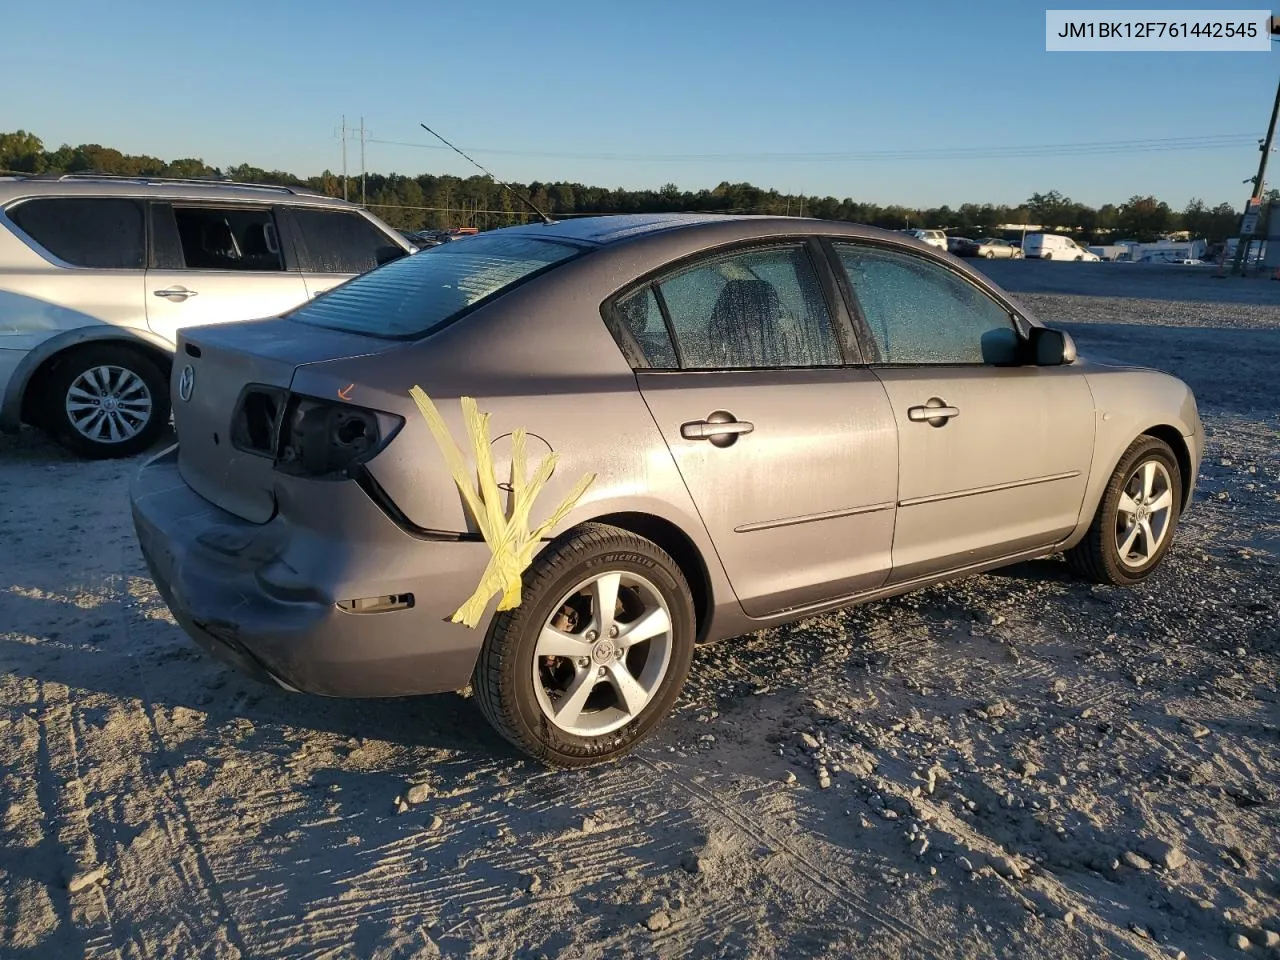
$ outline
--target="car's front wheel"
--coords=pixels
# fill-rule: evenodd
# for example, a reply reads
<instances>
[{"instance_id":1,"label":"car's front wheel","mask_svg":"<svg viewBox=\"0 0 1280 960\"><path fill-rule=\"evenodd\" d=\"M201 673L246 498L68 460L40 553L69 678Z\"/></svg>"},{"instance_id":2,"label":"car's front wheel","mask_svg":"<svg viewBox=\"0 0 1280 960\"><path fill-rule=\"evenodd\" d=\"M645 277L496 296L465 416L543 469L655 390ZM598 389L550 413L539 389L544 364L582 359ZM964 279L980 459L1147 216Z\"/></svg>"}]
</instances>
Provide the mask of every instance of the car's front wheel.
<instances>
[{"instance_id":1,"label":"car's front wheel","mask_svg":"<svg viewBox=\"0 0 1280 960\"><path fill-rule=\"evenodd\" d=\"M118 344L99 344L79 348L55 367L46 385L42 422L59 442L82 456L97 459L132 456L145 450L155 443L168 421L170 408L165 376L154 361L136 349Z\"/></svg>"},{"instance_id":2,"label":"car's front wheel","mask_svg":"<svg viewBox=\"0 0 1280 960\"><path fill-rule=\"evenodd\" d=\"M1163 440L1145 435L1133 442L1122 457L1107 485L1091 526L1081 542L1066 552L1066 560L1076 572L1099 583L1118 585L1136 584L1151 574L1163 559L1171 545L1181 507L1182 479L1173 451Z\"/></svg>"},{"instance_id":3,"label":"car's front wheel","mask_svg":"<svg viewBox=\"0 0 1280 960\"><path fill-rule=\"evenodd\" d=\"M616 527L586 523L546 548L524 574L522 605L496 615L474 671L472 685L479 708L494 727L516 746L548 764L571 767L612 760L628 752L668 713L682 689L691 663L696 627L692 596L680 567L657 544Z\"/></svg>"}]
</instances>

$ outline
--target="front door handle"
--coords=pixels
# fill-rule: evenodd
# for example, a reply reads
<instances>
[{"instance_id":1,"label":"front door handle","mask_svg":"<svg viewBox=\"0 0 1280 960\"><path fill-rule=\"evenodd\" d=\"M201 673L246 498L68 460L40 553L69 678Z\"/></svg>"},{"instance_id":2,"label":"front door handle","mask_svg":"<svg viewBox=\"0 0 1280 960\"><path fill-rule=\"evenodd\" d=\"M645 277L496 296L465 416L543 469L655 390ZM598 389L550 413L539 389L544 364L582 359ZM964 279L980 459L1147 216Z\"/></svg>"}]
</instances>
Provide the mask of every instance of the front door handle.
<instances>
[{"instance_id":1,"label":"front door handle","mask_svg":"<svg viewBox=\"0 0 1280 960\"><path fill-rule=\"evenodd\" d=\"M945 426L951 418L957 417L960 413L958 408L947 405L941 398L932 397L922 406L913 406L908 409L908 419L914 422L923 422L935 427Z\"/></svg>"},{"instance_id":2,"label":"front door handle","mask_svg":"<svg viewBox=\"0 0 1280 960\"><path fill-rule=\"evenodd\" d=\"M739 436L753 432L755 426L750 422L737 420L730 412L718 410L712 413L704 420L688 422L681 425L680 431L683 438L691 440L708 440L716 447L727 447L735 443Z\"/></svg>"},{"instance_id":3,"label":"front door handle","mask_svg":"<svg viewBox=\"0 0 1280 960\"><path fill-rule=\"evenodd\" d=\"M173 301L182 302L191 297L198 295L198 292L179 285L160 290L154 291L154 295L160 297L168 298Z\"/></svg>"}]
</instances>

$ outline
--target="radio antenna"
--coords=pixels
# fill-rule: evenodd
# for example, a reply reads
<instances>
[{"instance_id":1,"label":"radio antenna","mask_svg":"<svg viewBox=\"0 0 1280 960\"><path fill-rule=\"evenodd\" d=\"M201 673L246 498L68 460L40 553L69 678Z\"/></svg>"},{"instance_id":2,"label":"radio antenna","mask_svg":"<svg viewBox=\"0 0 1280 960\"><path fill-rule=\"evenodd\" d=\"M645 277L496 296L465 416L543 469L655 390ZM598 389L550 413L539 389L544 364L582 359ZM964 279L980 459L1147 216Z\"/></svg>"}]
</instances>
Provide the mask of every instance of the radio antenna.
<instances>
[{"instance_id":1,"label":"radio antenna","mask_svg":"<svg viewBox=\"0 0 1280 960\"><path fill-rule=\"evenodd\" d=\"M500 179L472 158L425 124L420 122L420 126L425 130L479 169L487 176L519 199L537 215L544 224L551 225L556 222L540 209L526 196L515 190L511 185Z\"/></svg>"}]
</instances>

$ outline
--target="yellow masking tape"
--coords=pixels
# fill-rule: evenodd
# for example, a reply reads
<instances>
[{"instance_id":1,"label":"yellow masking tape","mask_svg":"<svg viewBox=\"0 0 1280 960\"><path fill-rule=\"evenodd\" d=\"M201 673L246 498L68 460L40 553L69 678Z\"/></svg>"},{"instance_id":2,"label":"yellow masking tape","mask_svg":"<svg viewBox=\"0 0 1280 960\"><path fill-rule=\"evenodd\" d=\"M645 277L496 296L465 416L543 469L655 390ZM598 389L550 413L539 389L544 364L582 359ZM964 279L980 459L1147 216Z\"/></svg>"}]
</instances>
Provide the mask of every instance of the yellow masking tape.
<instances>
[{"instance_id":1,"label":"yellow masking tape","mask_svg":"<svg viewBox=\"0 0 1280 960\"><path fill-rule=\"evenodd\" d=\"M409 391L430 429L469 510L492 552L479 585L471 596L450 618L473 629L478 623L490 598L497 592L503 593L497 610L511 610L521 603L521 575L532 561L535 549L543 536L561 522L595 479L596 474L586 474L546 521L533 530L529 530L531 506L551 475L559 456L554 451L543 458L531 478L526 475L525 430L520 428L512 433L511 473L511 515L507 517L502 502L503 493L495 476L489 432L490 413L481 413L473 397L460 397L464 421L475 460L475 478L479 489L473 485L466 457L455 442L433 401L418 385Z\"/></svg>"}]
</instances>

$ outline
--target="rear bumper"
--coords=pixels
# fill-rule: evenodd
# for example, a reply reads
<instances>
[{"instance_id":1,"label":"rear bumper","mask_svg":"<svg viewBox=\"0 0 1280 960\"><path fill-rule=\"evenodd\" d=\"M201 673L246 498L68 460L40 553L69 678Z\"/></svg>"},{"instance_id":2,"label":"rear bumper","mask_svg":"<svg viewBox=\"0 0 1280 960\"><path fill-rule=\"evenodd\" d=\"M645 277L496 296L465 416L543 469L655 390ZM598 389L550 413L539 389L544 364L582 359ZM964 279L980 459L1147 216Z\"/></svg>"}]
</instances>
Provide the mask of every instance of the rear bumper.
<instances>
[{"instance_id":1,"label":"rear bumper","mask_svg":"<svg viewBox=\"0 0 1280 960\"><path fill-rule=\"evenodd\" d=\"M312 482L303 490L279 490L283 508L293 500L303 514L304 500L315 504L306 528L289 521L286 508L265 525L245 521L201 498L181 479L175 445L146 462L129 489L133 516L142 551L161 595L183 629L204 649L247 674L299 691L339 697L399 696L462 689L468 682L488 625L484 621L474 630L448 622L449 615L472 593L490 555L484 542L420 540L398 529L353 482ZM412 593L414 606L391 612L354 614L337 607L337 601Z\"/></svg>"}]
</instances>

